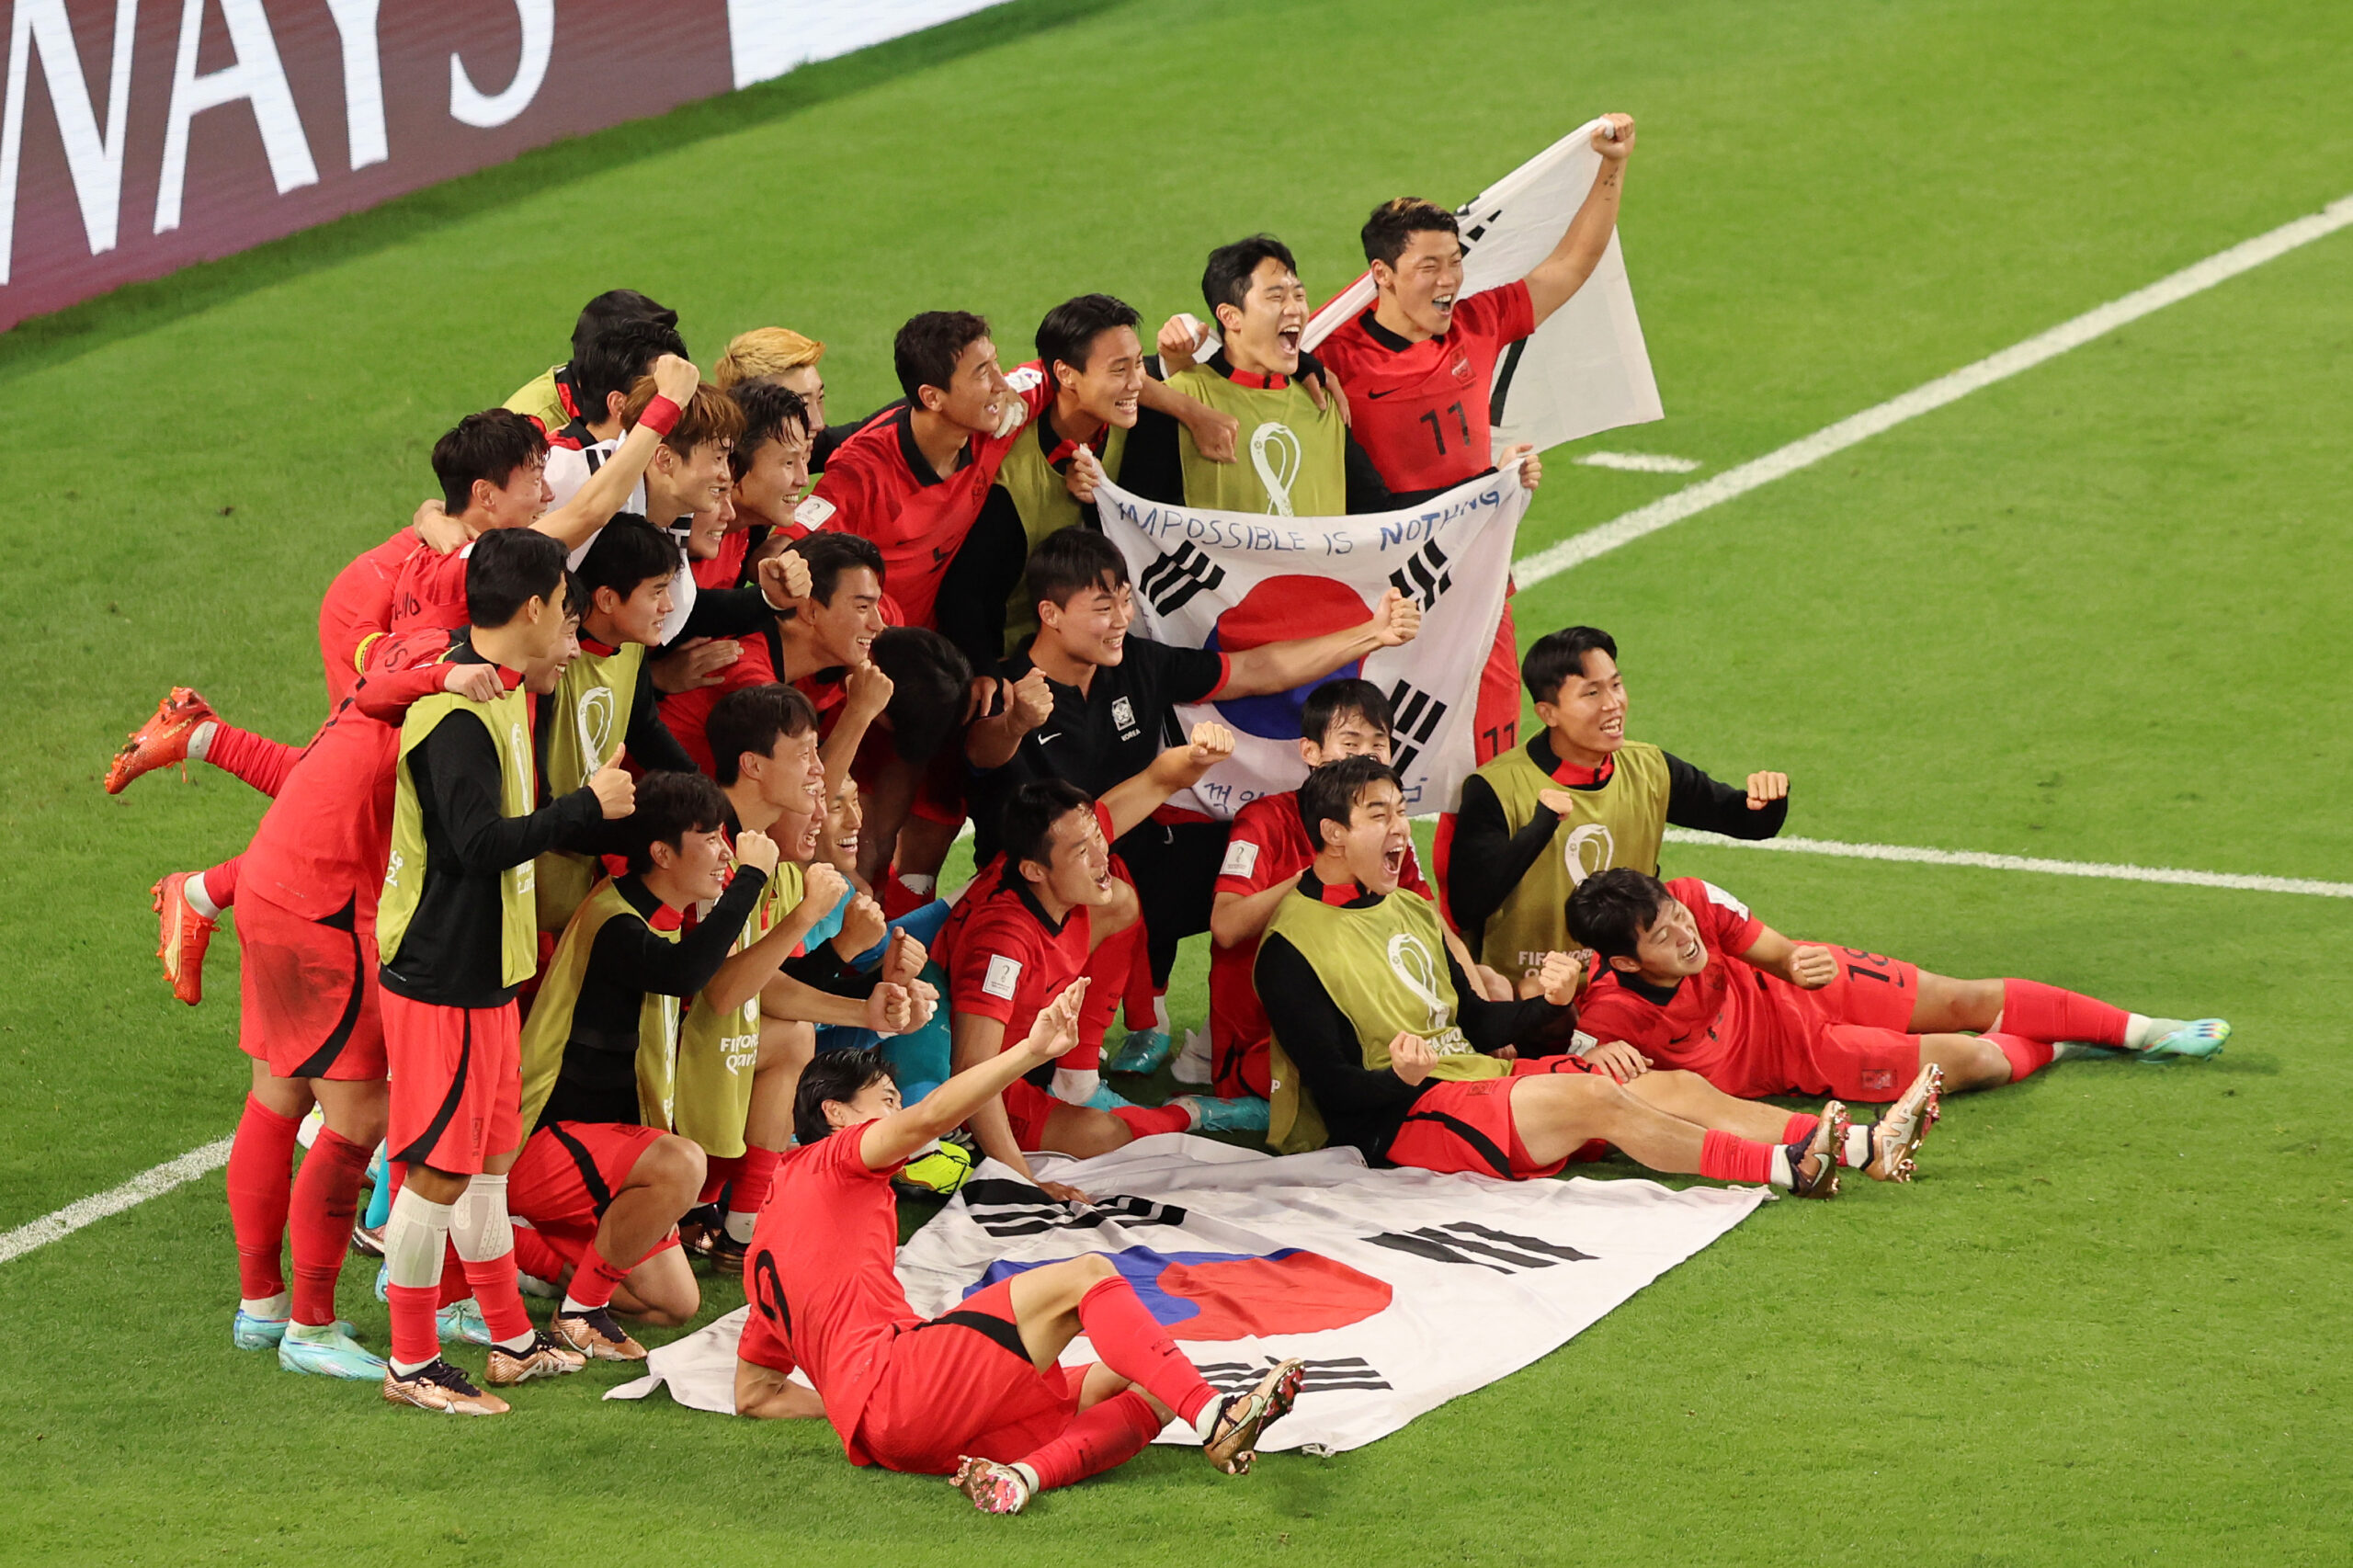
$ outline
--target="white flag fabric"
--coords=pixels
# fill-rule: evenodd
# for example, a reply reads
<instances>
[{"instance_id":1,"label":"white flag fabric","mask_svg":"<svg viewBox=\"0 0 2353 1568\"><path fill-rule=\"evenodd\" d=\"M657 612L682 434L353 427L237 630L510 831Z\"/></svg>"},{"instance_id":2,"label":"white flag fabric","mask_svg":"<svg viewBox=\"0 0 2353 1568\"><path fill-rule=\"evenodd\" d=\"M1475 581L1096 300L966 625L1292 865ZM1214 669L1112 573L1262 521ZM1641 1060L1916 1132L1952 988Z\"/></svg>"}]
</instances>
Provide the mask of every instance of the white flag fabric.
<instances>
[{"instance_id":1,"label":"white flag fabric","mask_svg":"<svg viewBox=\"0 0 2353 1568\"><path fill-rule=\"evenodd\" d=\"M1518 524L1530 500L1516 468L1467 482L1421 506L1386 513L1318 518L1223 512L1148 502L1107 483L1096 492L1102 529L1123 553L1135 591L1138 634L1169 645L1233 651L1360 625L1392 586L1418 601L1425 614L1415 641L1374 653L1322 679L1359 675L1389 693L1394 718L1392 754L1409 811L1421 814L1451 809L1473 761L1475 697L1498 620ZM1295 789L1307 772L1298 752L1301 706L1317 681L1290 693L1179 707L1180 726L1214 719L1236 732L1237 751L1173 802L1226 819L1259 795Z\"/></svg>"},{"instance_id":2,"label":"white flag fabric","mask_svg":"<svg viewBox=\"0 0 2353 1568\"><path fill-rule=\"evenodd\" d=\"M1606 253L1585 285L1530 337L1512 347L1496 366L1490 415L1497 447L1526 440L1541 449L1611 428L1661 419L1663 413L1617 234L1613 233ZM1590 143L1597 118L1558 141L1456 210L1465 256L1464 297L1520 279L1554 247L1589 191L1602 161ZM1311 350L1334 329L1374 303L1375 288L1369 271L1313 317L1302 342Z\"/></svg>"},{"instance_id":3,"label":"white flag fabric","mask_svg":"<svg viewBox=\"0 0 2353 1568\"><path fill-rule=\"evenodd\" d=\"M1733 1227L1764 1200L1763 1188L1669 1188L1640 1179L1508 1182L1404 1169L1369 1170L1352 1149L1279 1157L1180 1134L1159 1134L1085 1163L1036 1155L1032 1165L1096 1196L1092 1207L1058 1204L993 1162L900 1250L898 1272L914 1311L929 1317L952 1309L970 1292L1031 1267L1087 1253L1107 1253L1166 1331L1214 1385L1245 1387L1275 1361L1296 1356L1309 1364L1298 1409L1269 1435L1268 1450L1355 1449L1397 1430L1416 1415L1534 1362ZM665 1381L680 1403L730 1412L739 1312L650 1356L647 1375L606 1397L640 1398ZM1098 1358L1083 1336L1062 1358L1074 1367ZM1176 1422L1160 1440L1193 1444L1192 1430Z\"/></svg>"}]
</instances>

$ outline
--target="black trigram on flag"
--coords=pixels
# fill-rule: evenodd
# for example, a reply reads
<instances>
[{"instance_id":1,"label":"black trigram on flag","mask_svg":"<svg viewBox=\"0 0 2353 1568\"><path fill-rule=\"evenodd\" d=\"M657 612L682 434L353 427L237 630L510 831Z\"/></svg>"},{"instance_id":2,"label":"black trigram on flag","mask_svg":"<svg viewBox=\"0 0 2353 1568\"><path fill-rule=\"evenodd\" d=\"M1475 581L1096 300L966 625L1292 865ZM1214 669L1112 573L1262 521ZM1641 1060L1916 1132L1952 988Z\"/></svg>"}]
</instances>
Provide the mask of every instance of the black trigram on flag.
<instances>
[{"instance_id":1,"label":"black trigram on flag","mask_svg":"<svg viewBox=\"0 0 2353 1568\"><path fill-rule=\"evenodd\" d=\"M1303 1394L1334 1390L1390 1390L1393 1386L1362 1358L1306 1358L1300 1392ZM1258 1363L1245 1361L1200 1363L1198 1369L1204 1380L1222 1392L1241 1392L1254 1386L1278 1360L1270 1356Z\"/></svg>"},{"instance_id":2,"label":"black trigram on flag","mask_svg":"<svg viewBox=\"0 0 2353 1568\"><path fill-rule=\"evenodd\" d=\"M1493 207L1482 213L1474 204L1467 204L1456 210L1460 244L1466 254L1477 245L1489 231L1503 216L1503 209L1499 206Z\"/></svg>"},{"instance_id":3,"label":"black trigram on flag","mask_svg":"<svg viewBox=\"0 0 2353 1568\"><path fill-rule=\"evenodd\" d=\"M1392 714L1392 766L1402 778L1409 771L1419 750L1427 744L1436 733L1449 705L1400 680L1394 684L1389 695Z\"/></svg>"},{"instance_id":4,"label":"black trigram on flag","mask_svg":"<svg viewBox=\"0 0 2353 1568\"><path fill-rule=\"evenodd\" d=\"M1036 1234L1053 1230L1096 1229L1109 1221L1127 1226L1186 1224L1187 1210L1127 1195L1111 1195L1080 1210L1046 1197L1040 1189L1013 1179L981 1178L968 1181L961 1189L974 1222L993 1236L1007 1238Z\"/></svg>"},{"instance_id":5,"label":"black trigram on flag","mask_svg":"<svg viewBox=\"0 0 2353 1568\"><path fill-rule=\"evenodd\" d=\"M1225 570L1189 542L1181 545L1176 552L1163 556L1144 571L1137 587L1161 616L1171 616L1202 591L1218 587L1225 580Z\"/></svg>"},{"instance_id":6,"label":"black trigram on flag","mask_svg":"<svg viewBox=\"0 0 2353 1568\"><path fill-rule=\"evenodd\" d=\"M1400 593L1415 600L1426 614L1433 608L1438 598L1451 586L1448 558L1434 539L1390 575L1389 581Z\"/></svg>"},{"instance_id":7,"label":"black trigram on flag","mask_svg":"<svg viewBox=\"0 0 2353 1568\"><path fill-rule=\"evenodd\" d=\"M1538 1238L1504 1232L1473 1222L1459 1221L1402 1233L1385 1233L1366 1238L1370 1243L1442 1263L1466 1264L1507 1273L1555 1267L1560 1264L1593 1260L1593 1256L1570 1246L1549 1243Z\"/></svg>"}]
</instances>

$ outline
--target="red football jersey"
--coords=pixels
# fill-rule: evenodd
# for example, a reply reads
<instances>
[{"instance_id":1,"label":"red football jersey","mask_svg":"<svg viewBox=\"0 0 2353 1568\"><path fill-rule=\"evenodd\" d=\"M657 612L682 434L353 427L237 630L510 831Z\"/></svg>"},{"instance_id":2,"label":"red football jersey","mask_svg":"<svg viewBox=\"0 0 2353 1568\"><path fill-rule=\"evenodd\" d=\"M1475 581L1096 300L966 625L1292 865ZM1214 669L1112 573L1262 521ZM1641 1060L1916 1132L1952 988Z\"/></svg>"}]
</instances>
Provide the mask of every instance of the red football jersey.
<instances>
[{"instance_id":1,"label":"red football jersey","mask_svg":"<svg viewBox=\"0 0 2353 1568\"><path fill-rule=\"evenodd\" d=\"M851 1128L790 1151L777 1166L771 1192L746 1253L744 1285L751 1313L745 1326L742 1354L759 1364L789 1371L796 1363L823 1399L827 1415L853 1463L872 1462L857 1442L858 1430L883 1363L880 1351L894 1335L918 1323L894 1272L898 1229L896 1200L890 1181L899 1167L870 1170L861 1156L862 1131Z\"/></svg>"},{"instance_id":2,"label":"red football jersey","mask_svg":"<svg viewBox=\"0 0 2353 1568\"><path fill-rule=\"evenodd\" d=\"M470 625L464 582L471 545L445 556L427 550L415 552L403 566L395 585L390 630L398 636L422 631L458 631Z\"/></svg>"},{"instance_id":3,"label":"red football jersey","mask_svg":"<svg viewBox=\"0 0 2353 1568\"><path fill-rule=\"evenodd\" d=\"M370 671L305 749L258 825L244 854L239 881L241 896L257 896L311 921L324 920L349 906L357 924L373 922L390 852L401 719L411 703L440 688L446 673L438 665L451 646L448 633L430 631L388 639L370 661Z\"/></svg>"},{"instance_id":4,"label":"red football jersey","mask_svg":"<svg viewBox=\"0 0 2353 1568\"><path fill-rule=\"evenodd\" d=\"M354 559L333 580L323 599L319 618L319 638L331 707L348 698L358 677L362 644L391 629L397 580L411 556L426 549L412 528L405 526L388 540Z\"/></svg>"},{"instance_id":5,"label":"red football jersey","mask_svg":"<svg viewBox=\"0 0 2353 1568\"><path fill-rule=\"evenodd\" d=\"M1336 372L1348 399L1352 434L1392 491L1418 492L1457 485L1494 466L1490 413L1495 366L1508 346L1534 332L1536 322L1527 284L1517 281L1459 300L1446 334L1411 344L1381 327L1370 308L1337 328L1314 351Z\"/></svg>"},{"instance_id":6,"label":"red football jersey","mask_svg":"<svg viewBox=\"0 0 2353 1568\"><path fill-rule=\"evenodd\" d=\"M1705 968L1684 980L1663 1000L1655 990L1607 966L1578 1001L1578 1028L1600 1041L1622 1040L1636 1047L1660 1067L1682 1069L1708 1075L1779 1035L1781 1008L1772 988L1787 984L1743 961L1736 956L1755 945L1764 928L1739 900L1699 878L1684 878L1666 882L1667 891L1693 915L1708 957Z\"/></svg>"},{"instance_id":7,"label":"red football jersey","mask_svg":"<svg viewBox=\"0 0 2353 1568\"><path fill-rule=\"evenodd\" d=\"M735 662L721 669L718 684L659 697L658 708L663 723L705 774L716 774L706 732L710 717L718 701L734 689L774 683L776 678L766 638L759 636L746 636L737 640L741 651Z\"/></svg>"},{"instance_id":8,"label":"red football jersey","mask_svg":"<svg viewBox=\"0 0 2353 1568\"><path fill-rule=\"evenodd\" d=\"M914 442L907 408L902 406L876 416L842 444L829 460L814 494L838 509L824 527L872 540L885 558L885 586L906 625L932 628L939 583L979 515L1006 454L1027 435L1027 424L1052 400L1052 384L1035 363L1017 368L1006 377L1028 410L1022 427L1005 437L972 437L965 446L966 461L943 477L933 474Z\"/></svg>"},{"instance_id":9,"label":"red football jersey","mask_svg":"<svg viewBox=\"0 0 2353 1568\"><path fill-rule=\"evenodd\" d=\"M736 527L722 536L718 553L709 560L689 562L689 572L699 589L724 590L738 585L750 543L749 527Z\"/></svg>"},{"instance_id":10,"label":"red football jersey","mask_svg":"<svg viewBox=\"0 0 2353 1568\"><path fill-rule=\"evenodd\" d=\"M1214 892L1250 895L1281 883L1312 865L1315 854L1298 812L1296 791L1259 797L1235 814ZM1256 937L1232 947L1211 946L1210 980L1211 1040L1213 1054L1254 1048L1270 1038L1270 1027L1255 988L1254 969L1260 940ZM1426 897L1432 896L1409 843L1399 886Z\"/></svg>"}]
</instances>

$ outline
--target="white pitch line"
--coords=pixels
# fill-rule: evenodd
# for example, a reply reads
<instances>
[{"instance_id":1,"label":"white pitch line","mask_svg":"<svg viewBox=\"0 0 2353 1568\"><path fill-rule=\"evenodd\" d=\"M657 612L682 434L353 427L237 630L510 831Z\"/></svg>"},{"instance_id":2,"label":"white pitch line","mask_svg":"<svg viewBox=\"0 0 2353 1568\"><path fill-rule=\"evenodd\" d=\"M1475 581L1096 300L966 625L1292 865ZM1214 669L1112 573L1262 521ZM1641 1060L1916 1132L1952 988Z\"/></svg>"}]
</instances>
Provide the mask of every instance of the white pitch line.
<instances>
[{"instance_id":1,"label":"white pitch line","mask_svg":"<svg viewBox=\"0 0 2353 1568\"><path fill-rule=\"evenodd\" d=\"M211 1172L227 1164L233 1139L223 1138L154 1166L112 1189L80 1199L43 1217L0 1234L0 1263L4 1263Z\"/></svg>"},{"instance_id":2,"label":"white pitch line","mask_svg":"<svg viewBox=\"0 0 2353 1568\"><path fill-rule=\"evenodd\" d=\"M1664 473L1686 473L1695 472L1704 466L1699 460L1665 455L1589 450L1570 460L1575 464L1625 472Z\"/></svg>"},{"instance_id":3,"label":"white pitch line","mask_svg":"<svg viewBox=\"0 0 2353 1568\"><path fill-rule=\"evenodd\" d=\"M1744 464L1685 488L1514 562L1517 584L1523 589L1824 459L1884 431L2049 360L2119 328L2352 224L2353 195L2312 214L2241 243L2133 292Z\"/></svg>"},{"instance_id":4,"label":"white pitch line","mask_svg":"<svg viewBox=\"0 0 2353 1568\"><path fill-rule=\"evenodd\" d=\"M1667 841L1680 844L1944 866L1956 866L2131 881L2353 899L2353 883L2306 879L2222 873L2114 863L2080 862L2050 858L1881 844L1859 844L1789 836L1759 841L1739 840L1704 832L1670 827L1664 834Z\"/></svg>"}]
</instances>

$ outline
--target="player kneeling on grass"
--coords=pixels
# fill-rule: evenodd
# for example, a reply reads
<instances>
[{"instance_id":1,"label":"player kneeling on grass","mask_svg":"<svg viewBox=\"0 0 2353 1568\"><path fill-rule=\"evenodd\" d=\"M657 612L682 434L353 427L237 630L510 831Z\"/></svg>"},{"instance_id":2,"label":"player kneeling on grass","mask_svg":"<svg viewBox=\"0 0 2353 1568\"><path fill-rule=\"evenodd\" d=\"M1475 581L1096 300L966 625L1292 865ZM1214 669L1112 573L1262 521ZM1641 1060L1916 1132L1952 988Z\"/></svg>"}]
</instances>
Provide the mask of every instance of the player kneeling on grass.
<instances>
[{"instance_id":1,"label":"player kneeling on grass","mask_svg":"<svg viewBox=\"0 0 2353 1568\"><path fill-rule=\"evenodd\" d=\"M1176 1416L1195 1426L1209 1460L1227 1474L1247 1471L1261 1434L1296 1402L1302 1363L1286 1359L1246 1392L1221 1395L1175 1346L1108 1257L1095 1254L1032 1267L979 1291L934 1320L916 1318L893 1271L898 1217L890 1180L905 1161L990 1104L1026 1073L1051 1063L1074 1045L1086 981L1075 981L1036 1014L1020 1041L955 1076L905 1109L880 1054L869 1050L822 1056L801 1076L793 1112L800 1145L782 1164L745 1267L748 1314L737 1353L735 1409L747 1417L827 1417L852 1463L949 1476L983 1512L1017 1513L1038 1491L1074 1483L1133 1458ZM1084 1369L1059 1366L1062 1350L1083 1333L1102 1360ZM816 1393L788 1381L798 1365Z\"/></svg>"},{"instance_id":2,"label":"player kneeling on grass","mask_svg":"<svg viewBox=\"0 0 2353 1568\"><path fill-rule=\"evenodd\" d=\"M1540 994L1512 1002L1479 996L1445 944L1435 906L1398 885L1410 835L1396 774L1373 757L1360 755L1314 770L1299 790L1299 813L1318 855L1267 926L1255 972L1274 1034L1272 1144L1289 1153L1335 1142L1353 1144L1376 1162L1513 1179L1554 1175L1574 1156L1596 1157L1606 1142L1654 1169L1775 1186L1809 1198L1834 1196L1847 1113L1834 1099L1818 1119L1731 1097L1691 1073L1645 1073L1620 1083L1609 1062L1565 1054L1575 1041L1581 964L1552 952L1538 968Z\"/></svg>"},{"instance_id":3,"label":"player kneeling on grass","mask_svg":"<svg viewBox=\"0 0 2353 1568\"><path fill-rule=\"evenodd\" d=\"M1566 920L1574 936L1606 959L1608 969L1584 999L1584 1028L1599 1040L1625 1042L1651 1060L1700 1074L1732 1095L1824 1093L1863 1100L1884 1099L1940 1072L1944 1087L1960 1093L2024 1079L2063 1054L2137 1054L2146 1060L2213 1056L2231 1036L2227 1021L2154 1019L2050 985L2020 979L1957 980L1925 971L1905 961L1854 949L1798 944L1756 919L1738 899L1697 878L1666 881L1621 867L1588 878L1567 901Z\"/></svg>"}]
</instances>

